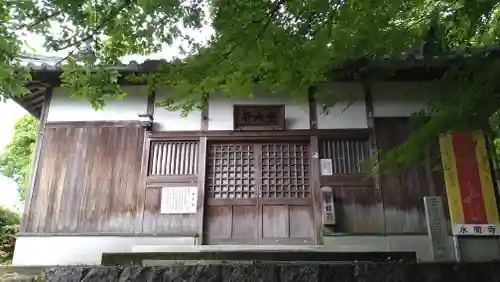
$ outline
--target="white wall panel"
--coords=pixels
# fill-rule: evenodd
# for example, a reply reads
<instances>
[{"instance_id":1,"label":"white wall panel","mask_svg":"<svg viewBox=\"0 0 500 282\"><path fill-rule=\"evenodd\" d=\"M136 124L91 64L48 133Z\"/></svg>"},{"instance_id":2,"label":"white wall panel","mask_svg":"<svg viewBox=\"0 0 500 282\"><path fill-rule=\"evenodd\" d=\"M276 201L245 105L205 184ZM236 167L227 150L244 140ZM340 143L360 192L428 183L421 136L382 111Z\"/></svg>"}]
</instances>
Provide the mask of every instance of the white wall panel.
<instances>
[{"instance_id":1,"label":"white wall panel","mask_svg":"<svg viewBox=\"0 0 500 282\"><path fill-rule=\"evenodd\" d=\"M279 105L284 104L285 106L286 129L309 129L309 107L307 103L301 105L294 103L291 98L284 95L267 95L263 92L256 94L254 99L231 99L219 97L214 97L209 101L208 128L210 130L233 130L233 105Z\"/></svg>"},{"instance_id":2,"label":"white wall panel","mask_svg":"<svg viewBox=\"0 0 500 282\"><path fill-rule=\"evenodd\" d=\"M323 99L329 99L329 101L338 101L332 107L328 109L327 113L323 113L320 105L317 106L318 116L318 121L317 123L318 129L349 129L368 128L363 87L361 83L331 83L321 86L318 90L319 102Z\"/></svg>"},{"instance_id":3,"label":"white wall panel","mask_svg":"<svg viewBox=\"0 0 500 282\"><path fill-rule=\"evenodd\" d=\"M195 237L158 237L136 236L30 236L21 236L16 238L16 243L13 261L13 265L28 265L44 266L67 265L79 265L83 264L94 265L100 265L103 252L110 253L131 252L134 246L141 245L195 245Z\"/></svg>"},{"instance_id":4,"label":"white wall panel","mask_svg":"<svg viewBox=\"0 0 500 282\"><path fill-rule=\"evenodd\" d=\"M442 93L436 82L382 82L380 83L375 83L372 87L372 92L374 111L374 117L407 117L425 108L430 100L435 95L439 95Z\"/></svg>"},{"instance_id":5,"label":"white wall panel","mask_svg":"<svg viewBox=\"0 0 500 282\"><path fill-rule=\"evenodd\" d=\"M154 130L161 131L186 131L201 130L201 111L196 109L192 112L186 117L181 117L181 111L168 111L167 109L160 107L155 107L154 114ZM159 87L156 92L155 101L156 102L164 100L169 94L169 87Z\"/></svg>"},{"instance_id":6,"label":"white wall panel","mask_svg":"<svg viewBox=\"0 0 500 282\"><path fill-rule=\"evenodd\" d=\"M146 113L147 107L147 96L141 93L140 86L123 86L123 90L129 94L123 100L112 100L106 101L106 104L102 110L94 110L89 102L85 100L71 98L68 90L60 87L54 88L47 118L47 122L61 122L84 121L123 121L138 120L138 114Z\"/></svg>"}]
</instances>

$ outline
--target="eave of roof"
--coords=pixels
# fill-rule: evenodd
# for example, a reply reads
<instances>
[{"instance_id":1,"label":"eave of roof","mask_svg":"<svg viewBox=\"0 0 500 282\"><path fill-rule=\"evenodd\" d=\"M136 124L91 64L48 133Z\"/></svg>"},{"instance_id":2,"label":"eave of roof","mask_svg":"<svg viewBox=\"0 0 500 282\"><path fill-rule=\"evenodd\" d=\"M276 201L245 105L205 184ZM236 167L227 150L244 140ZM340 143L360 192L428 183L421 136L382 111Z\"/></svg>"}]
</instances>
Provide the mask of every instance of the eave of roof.
<instances>
[{"instance_id":1,"label":"eave of roof","mask_svg":"<svg viewBox=\"0 0 500 282\"><path fill-rule=\"evenodd\" d=\"M430 81L440 79L446 71L460 60L477 59L482 59L489 60L500 57L500 45L492 45L488 46L475 48L466 48L456 52L438 56L427 57L408 54L401 58L387 59L376 61L364 59L347 61L342 67L332 69L332 75L336 80L343 81L354 81L362 79L363 75L388 69L391 73L387 75L384 80L395 81ZM31 70L32 78L30 93L25 97L13 99L24 108L35 116L39 117L42 109L46 92L52 87L59 86L61 82L60 77L63 71L64 65L58 64L50 64L46 63L38 64L29 63L28 66ZM165 60L147 60L142 63L131 61L126 64L105 67L111 70L119 71L123 76L119 83L124 85L129 84L135 84L123 78L128 74L137 73L154 73ZM36 57L36 59L53 61L51 57Z\"/></svg>"}]
</instances>

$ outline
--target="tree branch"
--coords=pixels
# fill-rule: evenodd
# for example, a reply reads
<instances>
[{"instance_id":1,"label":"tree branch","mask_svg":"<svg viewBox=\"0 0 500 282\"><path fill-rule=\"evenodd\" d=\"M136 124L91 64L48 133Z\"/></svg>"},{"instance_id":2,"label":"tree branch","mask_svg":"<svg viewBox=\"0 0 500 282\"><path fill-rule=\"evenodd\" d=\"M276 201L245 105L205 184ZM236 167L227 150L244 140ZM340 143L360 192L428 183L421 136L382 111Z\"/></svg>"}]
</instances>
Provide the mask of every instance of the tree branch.
<instances>
[{"instance_id":1,"label":"tree branch","mask_svg":"<svg viewBox=\"0 0 500 282\"><path fill-rule=\"evenodd\" d=\"M74 54L78 47L77 45L76 48L70 52L67 54L69 55L67 55L57 62L56 65L58 65L65 61L66 60Z\"/></svg>"},{"instance_id":2,"label":"tree branch","mask_svg":"<svg viewBox=\"0 0 500 282\"><path fill-rule=\"evenodd\" d=\"M60 10L51 14L47 14L43 17L30 24L25 24L18 27L15 29L21 29L26 28L30 29L44 22L61 14Z\"/></svg>"},{"instance_id":3,"label":"tree branch","mask_svg":"<svg viewBox=\"0 0 500 282\"><path fill-rule=\"evenodd\" d=\"M128 6L131 2L130 0L126 0L119 8L112 12L101 22L86 36L85 37L73 42L71 42L61 47L55 48L53 49L56 51L60 51L68 48L74 46L78 46L82 43L90 39L98 33L106 24L117 16L121 11L123 9Z\"/></svg>"},{"instance_id":4,"label":"tree branch","mask_svg":"<svg viewBox=\"0 0 500 282\"><path fill-rule=\"evenodd\" d=\"M276 5L267 16L267 19L262 28L258 33L257 35L257 39L260 38L261 34L266 30L270 23L272 19L273 18L274 18L280 7L284 4L285 0L279 0L276 4ZM261 19L260 22L263 22L266 17L265 17Z\"/></svg>"}]
</instances>

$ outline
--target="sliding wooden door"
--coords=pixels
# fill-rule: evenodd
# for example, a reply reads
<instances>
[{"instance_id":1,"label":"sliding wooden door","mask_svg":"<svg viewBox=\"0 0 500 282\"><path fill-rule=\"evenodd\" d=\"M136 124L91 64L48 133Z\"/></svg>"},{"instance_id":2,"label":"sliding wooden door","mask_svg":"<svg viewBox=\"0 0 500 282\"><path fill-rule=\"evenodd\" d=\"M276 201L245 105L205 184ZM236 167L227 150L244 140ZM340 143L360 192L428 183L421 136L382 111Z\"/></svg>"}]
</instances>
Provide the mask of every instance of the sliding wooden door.
<instances>
[{"instance_id":1,"label":"sliding wooden door","mask_svg":"<svg viewBox=\"0 0 500 282\"><path fill-rule=\"evenodd\" d=\"M205 243L210 244L314 244L312 195L309 182L309 143L263 143L211 143L207 159L207 166L205 224Z\"/></svg>"}]
</instances>

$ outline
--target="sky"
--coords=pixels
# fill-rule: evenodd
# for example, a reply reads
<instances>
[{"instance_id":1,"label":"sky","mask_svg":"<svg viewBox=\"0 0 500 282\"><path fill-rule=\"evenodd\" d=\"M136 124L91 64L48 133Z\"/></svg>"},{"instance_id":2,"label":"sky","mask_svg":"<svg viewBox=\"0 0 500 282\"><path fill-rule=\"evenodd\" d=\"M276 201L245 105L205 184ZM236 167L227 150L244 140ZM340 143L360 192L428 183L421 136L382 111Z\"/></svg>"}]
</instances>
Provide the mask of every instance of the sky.
<instances>
[{"instance_id":1,"label":"sky","mask_svg":"<svg viewBox=\"0 0 500 282\"><path fill-rule=\"evenodd\" d=\"M5 146L10 140L16 120L24 115L27 112L13 101L7 101L6 103L0 102L0 153L4 148ZM0 204L10 209L19 211L22 210L22 204L19 200L19 196L17 190L17 186L15 182L4 176L0 172Z\"/></svg>"}]
</instances>

